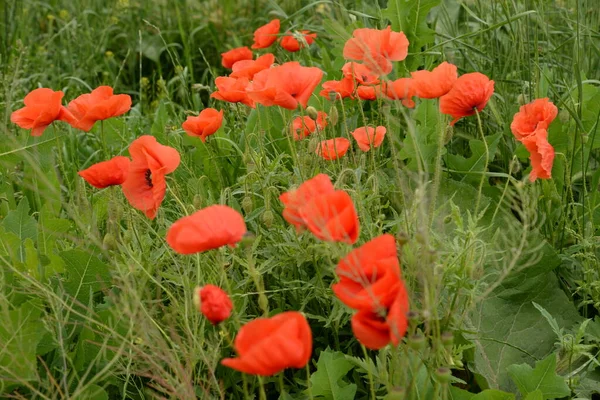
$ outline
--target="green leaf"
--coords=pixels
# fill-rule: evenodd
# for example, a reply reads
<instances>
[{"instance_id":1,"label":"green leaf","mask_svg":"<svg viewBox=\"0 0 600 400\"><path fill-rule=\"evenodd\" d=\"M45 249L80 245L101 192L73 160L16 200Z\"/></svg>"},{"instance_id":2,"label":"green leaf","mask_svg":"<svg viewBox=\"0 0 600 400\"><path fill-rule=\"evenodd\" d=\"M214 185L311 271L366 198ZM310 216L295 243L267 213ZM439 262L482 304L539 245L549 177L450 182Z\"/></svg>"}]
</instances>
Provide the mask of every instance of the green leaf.
<instances>
[{"instance_id":1,"label":"green leaf","mask_svg":"<svg viewBox=\"0 0 600 400\"><path fill-rule=\"evenodd\" d=\"M543 394L541 390L538 389L534 391L529 393L524 399L525 400L544 400Z\"/></svg>"},{"instance_id":2,"label":"green leaf","mask_svg":"<svg viewBox=\"0 0 600 400\"><path fill-rule=\"evenodd\" d=\"M84 305L88 305L90 298L90 293L97 292L107 287L110 282L110 274L108 270L108 266L91 254L78 250L72 250L59 253L65 264L65 268L68 273L68 278L64 285L65 291Z\"/></svg>"},{"instance_id":3,"label":"green leaf","mask_svg":"<svg viewBox=\"0 0 600 400\"><path fill-rule=\"evenodd\" d=\"M30 209L28 201L25 196L19 203L17 209L10 211L2 223L2 225L7 231L16 235L21 243L19 247L19 260L24 263L25 259L25 249L22 244L26 239L30 239L35 240L37 236L37 224L34 218L29 215L29 211Z\"/></svg>"},{"instance_id":4,"label":"green leaf","mask_svg":"<svg viewBox=\"0 0 600 400\"><path fill-rule=\"evenodd\" d=\"M20 381L37 380L37 369L36 352L38 344L47 331L43 323L40 318L41 314L41 308L40 304L33 302L25 302L18 309L4 313L0 313L0 367L3 371L1 375L4 377L8 376L9 381Z\"/></svg>"},{"instance_id":5,"label":"green leaf","mask_svg":"<svg viewBox=\"0 0 600 400\"><path fill-rule=\"evenodd\" d=\"M538 398L544 400L564 397L570 395L570 390L563 378L556 374L556 354L551 354L543 360L536 362L535 369L526 364L512 365L508 367L508 373L516 384L520 392L528 399L530 394L537 391L541 391L543 397ZM538 399L537 397L533 397L529 400Z\"/></svg>"},{"instance_id":6,"label":"green leaf","mask_svg":"<svg viewBox=\"0 0 600 400\"><path fill-rule=\"evenodd\" d=\"M465 173L462 177L461 181L476 183L480 182L481 176L477 172L483 173L486 165L486 147L483 141L478 139L472 139L468 141L471 152L471 156L467 158L457 154L448 154L445 158L448 167L453 170ZM502 134L501 132L494 135L484 137L488 148L488 165L494 160L497 149Z\"/></svg>"},{"instance_id":7,"label":"green leaf","mask_svg":"<svg viewBox=\"0 0 600 400\"><path fill-rule=\"evenodd\" d=\"M409 53L420 53L423 46L434 43L435 33L427 24L427 17L431 9L441 3L441 0L389 0L387 8L382 11L382 16L390 21L393 31L403 31L409 40ZM419 58L415 57L414 61L408 63L409 69L415 69L419 64Z\"/></svg>"},{"instance_id":8,"label":"green leaf","mask_svg":"<svg viewBox=\"0 0 600 400\"><path fill-rule=\"evenodd\" d=\"M482 392L475 395L469 400L514 400L516 395L498 390L488 389Z\"/></svg>"},{"instance_id":9,"label":"green leaf","mask_svg":"<svg viewBox=\"0 0 600 400\"><path fill-rule=\"evenodd\" d=\"M479 332L472 339L476 347L474 363L474 371L486 378L490 387L513 391L514 387L506 373L506 368L511 364L533 361L546 356L553 351L556 336L546 320L533 305L533 301L552 311L554 317L561 326L572 326L579 318L575 308L560 288L555 273L548 272L532 277L526 277L521 273L522 283L517 285L511 285L507 282L496 289L491 296L479 304L472 316L473 330Z\"/></svg>"},{"instance_id":10,"label":"green leaf","mask_svg":"<svg viewBox=\"0 0 600 400\"><path fill-rule=\"evenodd\" d=\"M106 391L101 387L97 385L93 384L87 386L83 391L79 393L79 398L87 400L108 400L108 395Z\"/></svg>"},{"instance_id":11,"label":"green leaf","mask_svg":"<svg viewBox=\"0 0 600 400\"><path fill-rule=\"evenodd\" d=\"M315 398L319 398L339 400L353 399L356 393L357 385L345 382L343 378L353 367L352 363L345 359L345 355L340 352L331 352L329 349L321 352L317 365L317 371L311 375L312 394Z\"/></svg>"}]
</instances>

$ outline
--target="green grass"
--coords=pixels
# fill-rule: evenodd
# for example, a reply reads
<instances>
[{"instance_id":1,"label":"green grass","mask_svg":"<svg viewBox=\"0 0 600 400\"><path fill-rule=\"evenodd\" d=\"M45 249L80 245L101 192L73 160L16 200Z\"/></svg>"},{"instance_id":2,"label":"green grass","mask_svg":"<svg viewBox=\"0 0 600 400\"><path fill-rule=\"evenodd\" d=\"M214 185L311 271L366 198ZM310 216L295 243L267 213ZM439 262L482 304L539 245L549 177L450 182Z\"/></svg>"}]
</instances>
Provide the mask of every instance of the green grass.
<instances>
[{"instance_id":1,"label":"green grass","mask_svg":"<svg viewBox=\"0 0 600 400\"><path fill-rule=\"evenodd\" d=\"M201 1L4 1L0 43L0 260L0 393L8 398L60 399L229 398L259 397L261 385L269 398L305 398L331 398L346 387L359 399L371 398L371 386L381 398L402 386L407 399L471 399L473 393L495 388L527 398L554 398L542 383L542 397L528 394L509 373L515 370L537 385L535 364L550 365L550 375L569 386L570 398L589 398L600 391L597 354L600 350L600 274L599 211L600 13L595 0L412 0L405 3L436 4L424 23L436 33L428 37L424 25L409 24L409 32L424 45L395 67L390 79L449 60L462 73L481 71L496 82L495 95L481 115L464 119L451 129L434 100L420 101L414 111L392 102L331 102L314 95L309 104L338 118L318 138L351 137L349 132L366 123L389 128L383 147L365 154L355 147L341 160L328 163L315 157L316 137L293 143L287 126L300 111L260 107L255 110L210 99L215 77L228 73L220 66L220 52L251 43L253 29L278 16L284 30L309 29L319 34L315 45L294 55L273 47L279 64L293 60L325 70L325 80L341 79L342 45L356 27L386 27L386 1ZM404 344L365 354L350 328L351 312L331 292L336 264L353 246L318 241L308 233L299 234L282 219L279 195L322 171L352 196L362 226L357 246L385 232L408 240L401 248L401 264L415 313ZM154 222L130 207L118 187L99 191L86 184L76 172L103 160L101 128L111 155L126 154L130 141L145 133L180 151L183 163L167 178L168 193ZM233 354L230 344L241 325L255 318L290 310L303 311L315 336L308 385L306 370L288 370L278 376L259 379L220 367L220 360ZM38 139L9 122L26 93L39 86L63 90L67 101L104 83L132 96L134 107L125 116L105 121L86 134L57 122ZM175 220L212 204L227 204L241 212L253 237L239 245L190 256L175 255L163 238ZM528 183L528 153L512 136L509 125L520 105L538 97L550 97L561 112L550 128L549 139L557 151L552 180ZM207 282L229 289L235 306L232 318L217 328L210 325L192 304L193 288ZM181 124L187 116L209 106L225 110L224 126L204 144L184 134ZM449 383L439 378L439 368L450 368L455 379ZM333 372L331 394L317 395ZM441 343L450 331L453 343Z\"/></svg>"}]
</instances>

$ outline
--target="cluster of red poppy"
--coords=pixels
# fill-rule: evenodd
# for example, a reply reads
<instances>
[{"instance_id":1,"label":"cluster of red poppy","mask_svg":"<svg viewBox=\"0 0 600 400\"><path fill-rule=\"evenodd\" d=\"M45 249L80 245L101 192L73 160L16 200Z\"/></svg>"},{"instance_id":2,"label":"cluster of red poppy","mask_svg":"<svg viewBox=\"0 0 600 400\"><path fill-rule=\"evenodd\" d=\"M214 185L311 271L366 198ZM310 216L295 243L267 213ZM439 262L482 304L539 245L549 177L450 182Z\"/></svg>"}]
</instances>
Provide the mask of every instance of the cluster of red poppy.
<instances>
[{"instance_id":1,"label":"cluster of red poppy","mask_svg":"<svg viewBox=\"0 0 600 400\"><path fill-rule=\"evenodd\" d=\"M39 88L32 91L24 98L25 107L15 111L11 115L11 121L24 129L31 129L31 136L41 136L44 130L53 122L58 120L66 122L75 128L88 132L92 128L96 121L104 120L121 115L130 110L132 102L130 96L124 94L114 95L111 86L100 86L88 94L84 94L71 101L66 107L62 105L63 92L45 88Z\"/></svg>"},{"instance_id":2,"label":"cluster of red poppy","mask_svg":"<svg viewBox=\"0 0 600 400\"><path fill-rule=\"evenodd\" d=\"M511 125L511 130L516 139L523 143L527 150L529 150L532 169L528 179L532 182L538 178L545 179L550 179L555 154L554 149L548 141L548 129L550 124L556 117L558 113L557 107L547 98L533 100L534 101L521 107L518 113L515 114Z\"/></svg>"},{"instance_id":3,"label":"cluster of red poppy","mask_svg":"<svg viewBox=\"0 0 600 400\"><path fill-rule=\"evenodd\" d=\"M357 339L369 349L379 349L391 342L397 345L406 332L409 307L408 293L402 280L394 236L384 234L355 249L339 262L336 272L341 281L333 286L334 293L346 305L358 311L352 319L352 329ZM306 228L319 239L329 241L337 241L354 244L358 238L359 223L354 206L350 197L345 191L335 190L329 176L322 173L302 183L297 189L281 194L280 199L284 205L283 217L300 232Z\"/></svg>"}]
</instances>

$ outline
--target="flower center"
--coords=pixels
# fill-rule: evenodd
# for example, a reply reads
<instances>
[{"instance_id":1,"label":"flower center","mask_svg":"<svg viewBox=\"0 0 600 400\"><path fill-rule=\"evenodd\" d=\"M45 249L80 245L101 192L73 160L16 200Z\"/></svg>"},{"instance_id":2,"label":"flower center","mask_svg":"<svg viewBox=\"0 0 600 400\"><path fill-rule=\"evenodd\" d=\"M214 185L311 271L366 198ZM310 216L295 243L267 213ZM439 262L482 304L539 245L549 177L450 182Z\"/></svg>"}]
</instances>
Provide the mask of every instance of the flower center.
<instances>
[{"instance_id":1,"label":"flower center","mask_svg":"<svg viewBox=\"0 0 600 400\"><path fill-rule=\"evenodd\" d=\"M152 178L151 170L149 169L148 168L145 172L145 178L147 185L151 188L153 187Z\"/></svg>"}]
</instances>

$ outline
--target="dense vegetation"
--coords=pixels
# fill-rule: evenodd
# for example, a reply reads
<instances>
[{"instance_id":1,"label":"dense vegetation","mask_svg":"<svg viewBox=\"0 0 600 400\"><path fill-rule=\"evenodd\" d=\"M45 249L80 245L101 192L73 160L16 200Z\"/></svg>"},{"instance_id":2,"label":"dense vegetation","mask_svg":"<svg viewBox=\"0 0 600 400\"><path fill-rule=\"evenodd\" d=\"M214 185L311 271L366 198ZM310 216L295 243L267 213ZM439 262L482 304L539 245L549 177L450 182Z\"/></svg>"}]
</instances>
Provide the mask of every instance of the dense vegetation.
<instances>
[{"instance_id":1,"label":"dense vegetation","mask_svg":"<svg viewBox=\"0 0 600 400\"><path fill-rule=\"evenodd\" d=\"M596 0L495 0L265 1L3 0L0 24L0 343L0 395L7 398L38 399L246 398L317 399L594 399L600 394L600 167L600 10ZM409 39L408 54L380 79L390 83L447 62L457 66L459 76L477 72L494 81L493 94L481 109L455 122L439 109L442 100L414 97L415 106L377 94L375 101L329 96L323 82L343 79L344 47L356 28L384 29L389 26ZM355 312L331 288L343 278L335 268L351 251L384 234L393 235L411 312L400 314L409 325L398 341L376 350L356 338L351 321ZM254 31L275 18L281 21L281 35L306 30L317 34L313 44L290 53L278 42L265 49L253 49L254 55L275 54L276 69L293 61L324 72L306 107L249 106L214 99L216 78L233 73L222 65L221 52L252 44ZM243 325L259 317L273 317L288 311L300 311L312 330L312 351L306 368L289 368L268 377L242 373L221 364L221 359L235 357L234 340ZM180 154L180 163L166 178L166 194L154 219L133 206L124 187L93 188L77 173L114 156L132 156L130 145L145 134ZM132 97L129 112L94 124L88 132L57 120L38 137L10 121L28 93L42 87L64 92L63 105L102 85ZM288 222L280 196L321 173L349 196L360 225L356 238L335 240L308 223L302 232ZM217 204L227 205L243 216L245 235L226 246L185 255L165 239L176 221ZM548 97L559 113L544 131L555 154L548 179L530 180L533 170L528 141L516 136L510 124L522 105ZM195 287L210 284L223 288L232 300L232 316L213 326L194 304ZM204 141L183 131L183 121L210 107L223 112L222 126ZM294 140L291 130L297 116L317 120L315 112L327 113L327 124L301 140ZM363 126L387 128L380 146L362 151L351 133ZM345 138L351 143L347 154L332 161L318 157L322 139Z\"/></svg>"}]
</instances>

